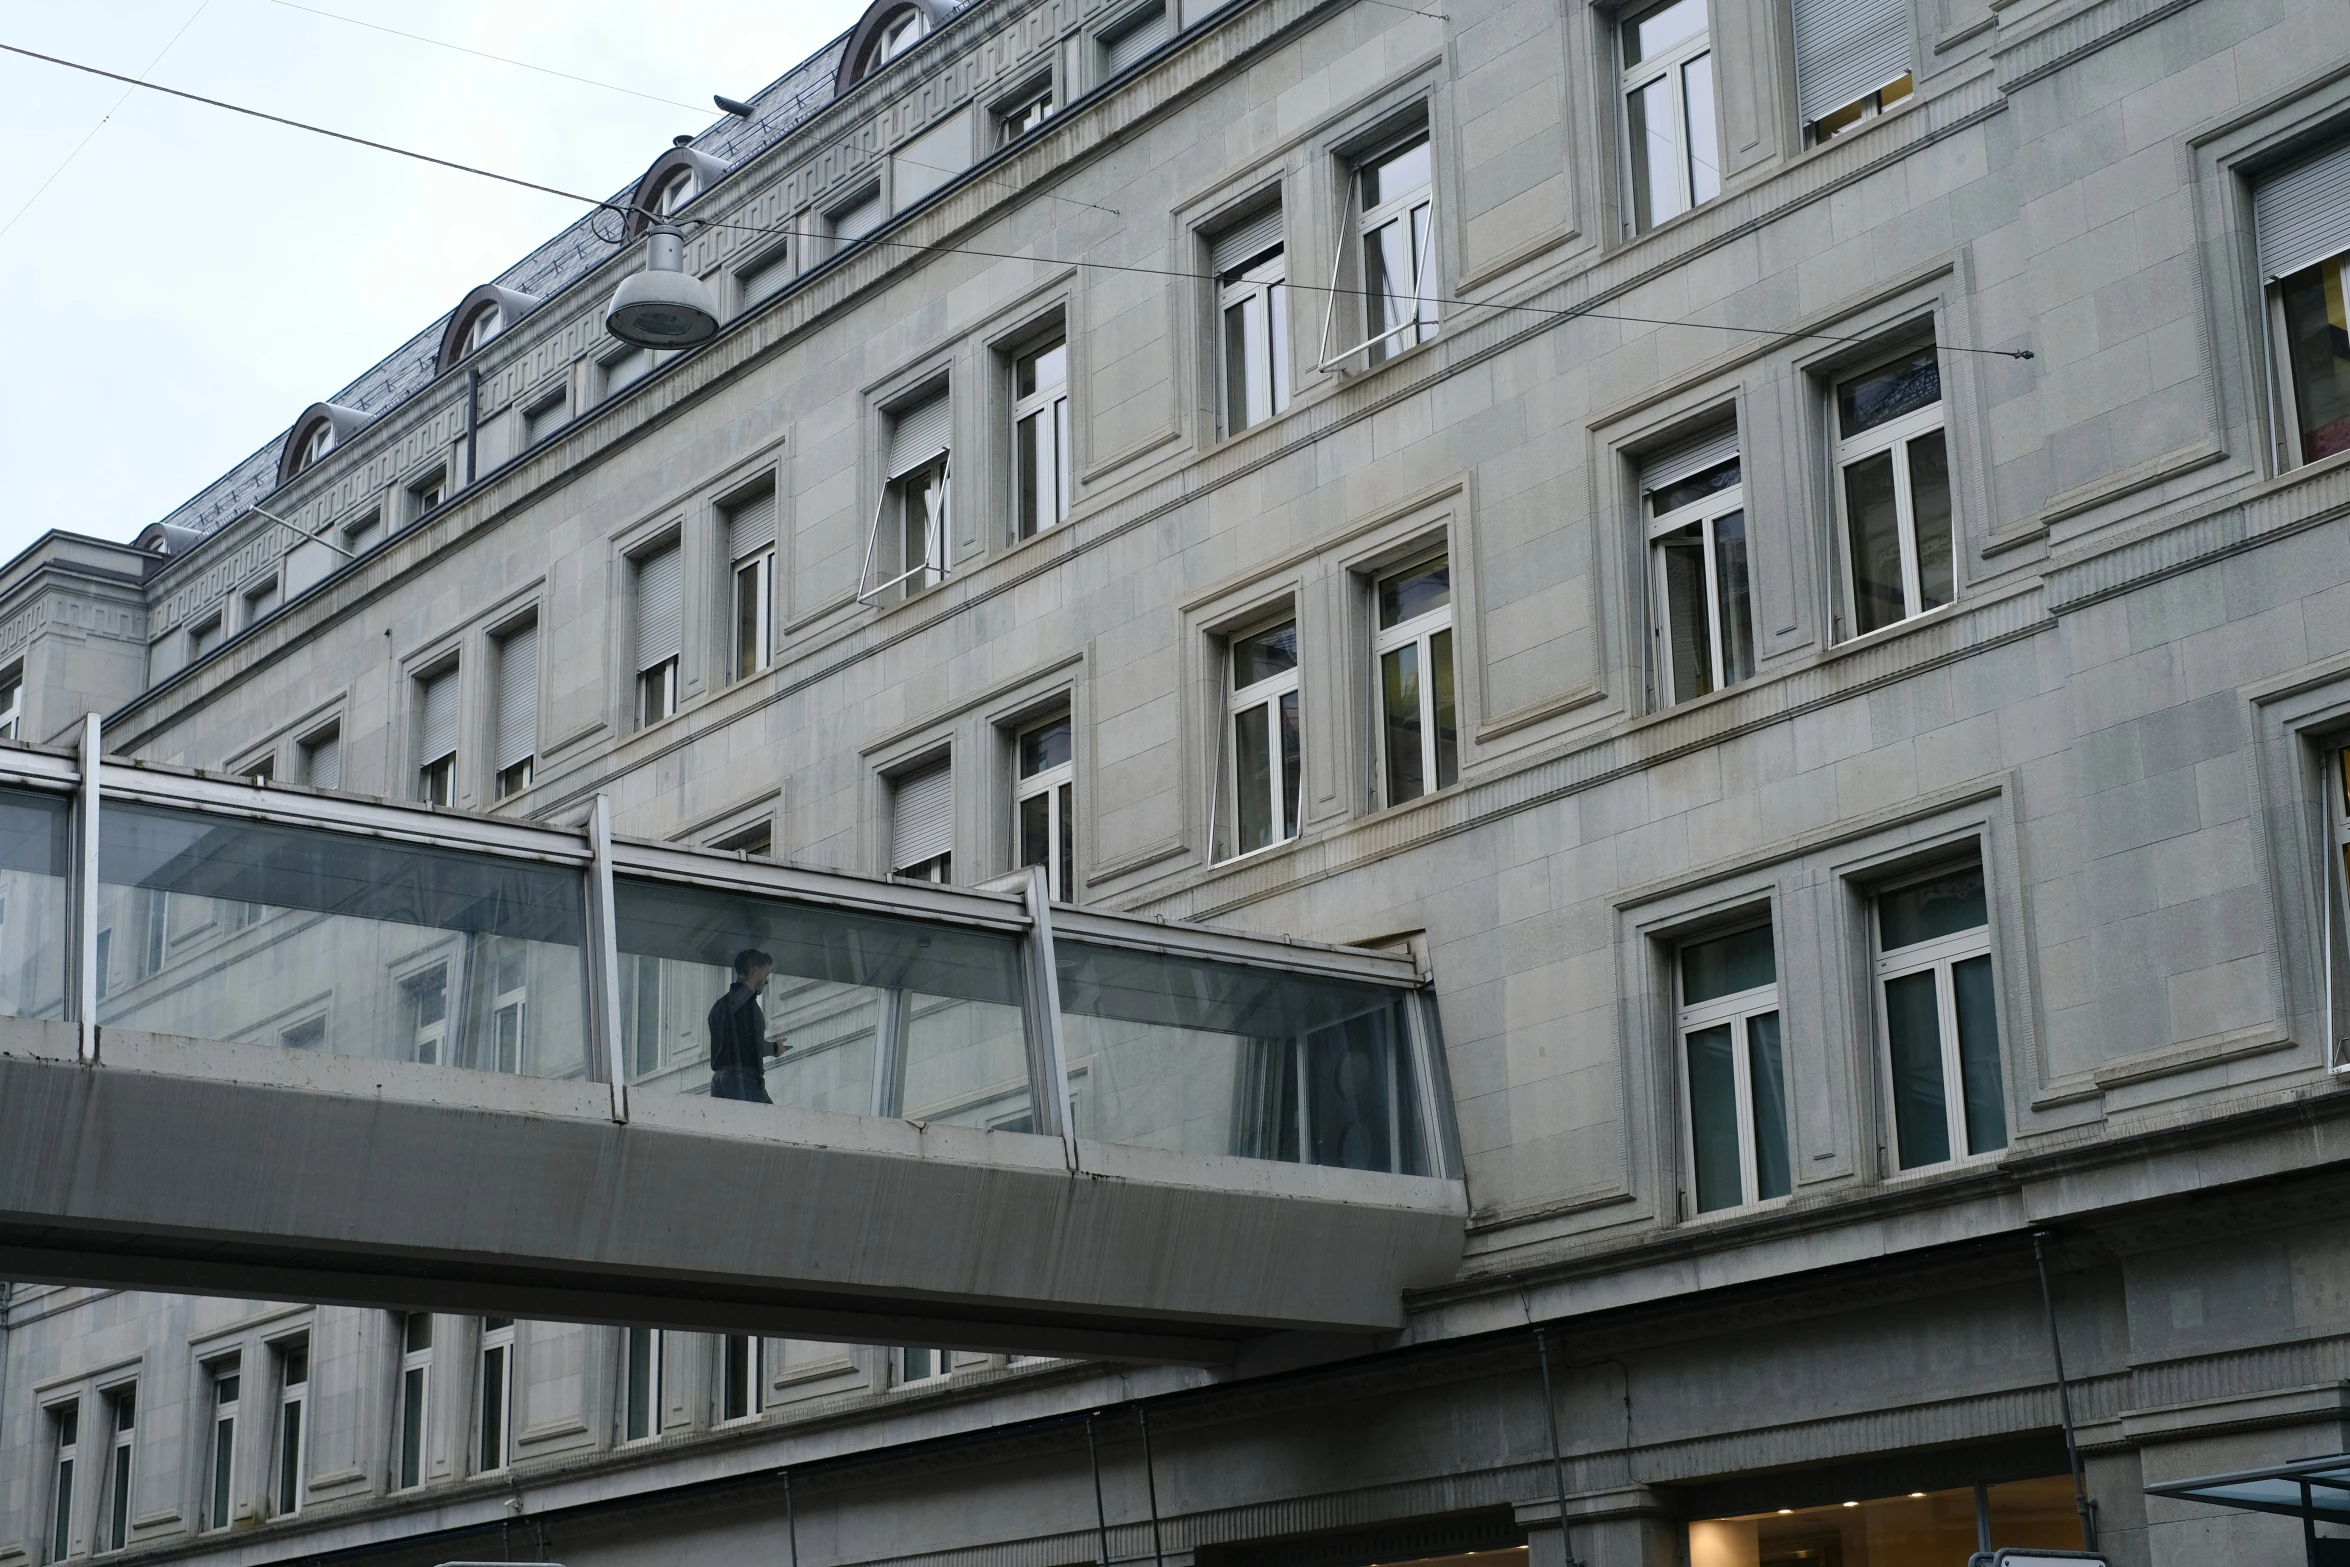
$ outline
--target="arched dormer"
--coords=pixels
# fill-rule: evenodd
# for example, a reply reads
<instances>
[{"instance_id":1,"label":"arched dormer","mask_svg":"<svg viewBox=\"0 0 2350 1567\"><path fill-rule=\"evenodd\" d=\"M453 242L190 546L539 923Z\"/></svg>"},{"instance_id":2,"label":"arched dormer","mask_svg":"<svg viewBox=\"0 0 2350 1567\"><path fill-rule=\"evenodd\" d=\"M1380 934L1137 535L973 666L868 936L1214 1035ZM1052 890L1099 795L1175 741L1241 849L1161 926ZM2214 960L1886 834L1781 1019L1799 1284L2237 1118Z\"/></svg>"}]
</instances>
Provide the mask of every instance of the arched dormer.
<instances>
[{"instance_id":1,"label":"arched dormer","mask_svg":"<svg viewBox=\"0 0 2350 1567\"><path fill-rule=\"evenodd\" d=\"M350 407L321 402L311 405L290 429L280 456L277 481L280 486L313 465L372 421L373 415Z\"/></svg>"},{"instance_id":2,"label":"arched dormer","mask_svg":"<svg viewBox=\"0 0 2350 1567\"><path fill-rule=\"evenodd\" d=\"M449 317L436 360L436 374L443 373L510 327L541 303L541 297L489 283L472 290Z\"/></svg>"},{"instance_id":3,"label":"arched dormer","mask_svg":"<svg viewBox=\"0 0 2350 1567\"><path fill-rule=\"evenodd\" d=\"M836 74L835 94L843 93L875 69L908 50L952 16L957 8L950 0L874 0L852 32Z\"/></svg>"},{"instance_id":4,"label":"arched dormer","mask_svg":"<svg viewBox=\"0 0 2350 1567\"><path fill-rule=\"evenodd\" d=\"M631 196L627 231L631 237L642 234L652 220L646 214L667 217L683 208L731 171L732 165L691 147L689 137L681 137L649 167Z\"/></svg>"}]
</instances>

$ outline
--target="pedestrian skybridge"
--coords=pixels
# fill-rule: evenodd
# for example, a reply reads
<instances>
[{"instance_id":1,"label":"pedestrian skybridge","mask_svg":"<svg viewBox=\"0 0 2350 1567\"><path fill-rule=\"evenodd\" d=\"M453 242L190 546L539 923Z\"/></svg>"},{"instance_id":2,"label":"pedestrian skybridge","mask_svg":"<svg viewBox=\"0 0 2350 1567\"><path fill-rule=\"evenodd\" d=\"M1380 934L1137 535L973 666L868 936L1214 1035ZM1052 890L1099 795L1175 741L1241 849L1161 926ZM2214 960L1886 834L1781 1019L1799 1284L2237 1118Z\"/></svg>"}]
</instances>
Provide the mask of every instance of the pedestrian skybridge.
<instances>
[{"instance_id":1,"label":"pedestrian skybridge","mask_svg":"<svg viewBox=\"0 0 2350 1567\"><path fill-rule=\"evenodd\" d=\"M1009 893L809 871L739 855L612 840L600 799L578 828L521 823L113 761L87 771L67 752L0 745L0 1277L1069 1355L1213 1361L1269 1331L1372 1334L1400 1325L1402 1291L1446 1280L1460 1260L1466 1211L1430 991L1410 958L1050 906L1037 878ZM763 1102L712 1095L710 1016L744 950L770 954Z\"/></svg>"}]
</instances>

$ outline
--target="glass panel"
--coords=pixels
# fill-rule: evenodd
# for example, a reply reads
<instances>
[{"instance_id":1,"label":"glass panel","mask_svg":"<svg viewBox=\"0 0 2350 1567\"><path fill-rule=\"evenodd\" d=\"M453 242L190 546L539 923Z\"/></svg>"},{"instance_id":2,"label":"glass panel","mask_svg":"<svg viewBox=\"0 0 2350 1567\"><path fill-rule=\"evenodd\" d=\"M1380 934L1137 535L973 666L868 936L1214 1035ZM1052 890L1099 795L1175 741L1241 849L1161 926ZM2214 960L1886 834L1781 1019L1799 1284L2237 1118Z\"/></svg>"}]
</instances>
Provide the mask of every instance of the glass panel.
<instances>
[{"instance_id":1,"label":"glass panel","mask_svg":"<svg viewBox=\"0 0 2350 1567\"><path fill-rule=\"evenodd\" d=\"M1706 0L1676 0L1676 3L1653 10L1624 25L1625 64L1629 65L1651 58L1703 33L1707 27Z\"/></svg>"},{"instance_id":2,"label":"glass panel","mask_svg":"<svg viewBox=\"0 0 2350 1567\"><path fill-rule=\"evenodd\" d=\"M1299 663L1296 624L1292 621L1248 636L1236 638L1232 641L1233 687L1238 691L1279 674L1295 670Z\"/></svg>"},{"instance_id":3,"label":"glass panel","mask_svg":"<svg viewBox=\"0 0 2350 1567\"><path fill-rule=\"evenodd\" d=\"M1720 194L1720 171L1717 163L1719 142L1717 129L1710 54L1699 56L1683 67L1686 143L1692 203L1703 204Z\"/></svg>"},{"instance_id":4,"label":"glass panel","mask_svg":"<svg viewBox=\"0 0 2350 1567\"><path fill-rule=\"evenodd\" d=\"M1780 1014L1774 1011L1747 1019L1747 1035L1758 1201L1782 1197L1791 1193L1791 1167L1788 1143Z\"/></svg>"},{"instance_id":5,"label":"glass panel","mask_svg":"<svg viewBox=\"0 0 2350 1567\"><path fill-rule=\"evenodd\" d=\"M1709 616L1706 588L1702 524L1693 524L1656 539L1653 551L1663 598L1665 679L1669 702L1682 702L1708 694L1713 690Z\"/></svg>"},{"instance_id":6,"label":"glass panel","mask_svg":"<svg viewBox=\"0 0 2350 1567\"><path fill-rule=\"evenodd\" d=\"M1031 413L1018 421L1015 432L1017 518L1021 537L1026 537L1038 531L1041 521L1040 498L1040 474L1050 473L1049 454L1039 450L1047 427L1043 413Z\"/></svg>"},{"instance_id":7,"label":"glass panel","mask_svg":"<svg viewBox=\"0 0 2350 1567\"><path fill-rule=\"evenodd\" d=\"M1275 282L1269 286L1267 293L1269 303L1270 397L1273 410L1278 413L1288 406L1290 381L1288 308L1286 282Z\"/></svg>"},{"instance_id":8,"label":"glass panel","mask_svg":"<svg viewBox=\"0 0 2350 1567\"><path fill-rule=\"evenodd\" d=\"M131 1449L124 1444L115 1449L111 1489L109 1549L121 1550L129 1543L129 1494L132 1480ZM295 1406L288 1411L298 1433L299 1407ZM290 1488L282 1494L292 1495Z\"/></svg>"},{"instance_id":9,"label":"glass panel","mask_svg":"<svg viewBox=\"0 0 2350 1567\"><path fill-rule=\"evenodd\" d=\"M1744 1201L1737 1118L1735 1072L1731 1025L1726 1023L1690 1033L1686 1039L1691 1110L1692 1151L1698 1213L1738 1206Z\"/></svg>"},{"instance_id":10,"label":"glass panel","mask_svg":"<svg viewBox=\"0 0 2350 1567\"><path fill-rule=\"evenodd\" d=\"M1302 776L1299 710L1299 693L1287 692L1279 698L1280 737L1282 765L1282 795L1284 838L1295 838L1299 830L1300 785Z\"/></svg>"},{"instance_id":11,"label":"glass panel","mask_svg":"<svg viewBox=\"0 0 2350 1567\"><path fill-rule=\"evenodd\" d=\"M1987 1486L1991 1542L1994 1549L2017 1547L2080 1551L2084 1544L2071 1476L2051 1476Z\"/></svg>"},{"instance_id":12,"label":"glass panel","mask_svg":"<svg viewBox=\"0 0 2350 1567\"><path fill-rule=\"evenodd\" d=\"M773 1053L758 1057L768 1099L802 1108L987 1125L1028 1112L1027 1062L1017 941L1003 934L622 877L616 884L617 944L623 957L657 964L661 1049L652 1061L636 1039L624 1040L628 1060L651 1068L632 1080L640 1086L701 1094L720 1086L710 1049L738 954L755 951L773 959L767 989L724 1023L730 1059L764 1044Z\"/></svg>"},{"instance_id":13,"label":"glass panel","mask_svg":"<svg viewBox=\"0 0 2350 1567\"><path fill-rule=\"evenodd\" d=\"M1247 852L1272 843L1272 766L1269 705L1262 704L1245 709L1234 717L1236 813L1236 852Z\"/></svg>"},{"instance_id":14,"label":"glass panel","mask_svg":"<svg viewBox=\"0 0 2350 1567\"><path fill-rule=\"evenodd\" d=\"M1429 184L1431 167L1428 141L1423 137L1408 145L1389 151L1363 168L1361 201L1363 209L1369 211Z\"/></svg>"},{"instance_id":15,"label":"glass panel","mask_svg":"<svg viewBox=\"0 0 2350 1567\"><path fill-rule=\"evenodd\" d=\"M231 1518L235 1420L231 1418L217 1421L214 1429L211 1500L208 1522L212 1528L225 1527Z\"/></svg>"},{"instance_id":16,"label":"glass panel","mask_svg":"<svg viewBox=\"0 0 2350 1567\"><path fill-rule=\"evenodd\" d=\"M1741 460L1733 459L1654 492L1650 496L1651 516L1661 519L1680 508L1739 485L1742 481Z\"/></svg>"},{"instance_id":17,"label":"glass panel","mask_svg":"<svg viewBox=\"0 0 2350 1567\"><path fill-rule=\"evenodd\" d=\"M1626 110L1635 228L1644 230L1685 211L1675 149L1670 76L1655 79L1627 93Z\"/></svg>"},{"instance_id":18,"label":"glass panel","mask_svg":"<svg viewBox=\"0 0 2350 1567\"><path fill-rule=\"evenodd\" d=\"M1069 762L1071 754L1071 721L1065 716L1024 732L1019 737L1019 764L1021 777L1029 777Z\"/></svg>"},{"instance_id":19,"label":"glass panel","mask_svg":"<svg viewBox=\"0 0 2350 1567\"><path fill-rule=\"evenodd\" d=\"M655 1432L654 1385L653 1364L655 1337L653 1330L639 1328L626 1329L627 1375L625 1429L627 1440L644 1439Z\"/></svg>"},{"instance_id":20,"label":"glass panel","mask_svg":"<svg viewBox=\"0 0 2350 1567\"><path fill-rule=\"evenodd\" d=\"M1881 948L1889 951L1987 924L1987 906L1983 876L1979 866L1972 866L1883 894L1878 898Z\"/></svg>"},{"instance_id":21,"label":"glass panel","mask_svg":"<svg viewBox=\"0 0 2350 1567\"><path fill-rule=\"evenodd\" d=\"M1386 805L1398 804L1419 797L1427 788L1422 774L1419 645L1413 642L1386 654L1381 661L1386 757Z\"/></svg>"},{"instance_id":22,"label":"glass panel","mask_svg":"<svg viewBox=\"0 0 2350 1567\"><path fill-rule=\"evenodd\" d=\"M1225 309L1225 346L1227 385L1226 409L1229 433L1247 429L1268 416L1269 370L1267 357L1270 347L1264 295L1253 291Z\"/></svg>"},{"instance_id":23,"label":"glass panel","mask_svg":"<svg viewBox=\"0 0 2350 1567\"><path fill-rule=\"evenodd\" d=\"M1884 986L1899 1165L1904 1169L1946 1161L1951 1157L1934 971L1929 970L1887 981Z\"/></svg>"},{"instance_id":24,"label":"glass panel","mask_svg":"<svg viewBox=\"0 0 2350 1567\"><path fill-rule=\"evenodd\" d=\"M2008 1143L1991 961L1988 954L1954 963L1952 973L1968 1153L1984 1153L2004 1148Z\"/></svg>"},{"instance_id":25,"label":"glass panel","mask_svg":"<svg viewBox=\"0 0 2350 1567\"><path fill-rule=\"evenodd\" d=\"M1855 634L1863 634L1900 621L1907 612L1892 453L1881 452L1846 466L1844 472Z\"/></svg>"},{"instance_id":26,"label":"glass panel","mask_svg":"<svg viewBox=\"0 0 2350 1567\"><path fill-rule=\"evenodd\" d=\"M504 1467L503 1436L503 1410L506 1387L505 1362L507 1351L502 1345L483 1351L479 1405L479 1441L478 1466L483 1471L493 1471Z\"/></svg>"},{"instance_id":27,"label":"glass panel","mask_svg":"<svg viewBox=\"0 0 2350 1567\"><path fill-rule=\"evenodd\" d=\"M71 851L71 806L66 797L0 789L0 1015L54 1019L63 1016L66 954L71 929L65 882Z\"/></svg>"},{"instance_id":28,"label":"glass panel","mask_svg":"<svg viewBox=\"0 0 2350 1567\"><path fill-rule=\"evenodd\" d=\"M1019 803L1020 867L1047 865L1051 847L1051 803L1048 791L1023 798Z\"/></svg>"},{"instance_id":29,"label":"glass panel","mask_svg":"<svg viewBox=\"0 0 2350 1567\"><path fill-rule=\"evenodd\" d=\"M1073 839L1073 784L1063 783L1056 789L1058 859L1052 873L1052 895L1064 901L1075 901L1073 876L1074 868Z\"/></svg>"},{"instance_id":30,"label":"glass panel","mask_svg":"<svg viewBox=\"0 0 2350 1567\"><path fill-rule=\"evenodd\" d=\"M299 1400L283 1405L281 1420L277 1509L282 1513L292 1513L298 1510L300 1499L301 1467L300 1463L302 1418L304 1406Z\"/></svg>"},{"instance_id":31,"label":"glass panel","mask_svg":"<svg viewBox=\"0 0 2350 1567\"><path fill-rule=\"evenodd\" d=\"M1841 436L1848 438L1941 400L1938 361L1934 347L1929 345L1893 362L1877 367L1838 385L1837 392Z\"/></svg>"},{"instance_id":32,"label":"glass panel","mask_svg":"<svg viewBox=\"0 0 2350 1567\"><path fill-rule=\"evenodd\" d=\"M1458 779L1458 734L1453 665L1453 633L1446 629L1429 637L1430 680L1435 744L1435 788L1451 787Z\"/></svg>"},{"instance_id":33,"label":"glass panel","mask_svg":"<svg viewBox=\"0 0 2350 1567\"><path fill-rule=\"evenodd\" d=\"M1215 1154L1423 1174L1428 1171L1403 1009L1410 999L1393 988L1065 940L1056 946L1066 1045L1079 1122L1093 1138Z\"/></svg>"},{"instance_id":34,"label":"glass panel","mask_svg":"<svg viewBox=\"0 0 2350 1567\"><path fill-rule=\"evenodd\" d=\"M420 1484L422 1465L424 1405L426 1378L426 1368L414 1367L407 1370L403 1375L402 1431L399 1486L409 1488Z\"/></svg>"},{"instance_id":35,"label":"glass panel","mask_svg":"<svg viewBox=\"0 0 2350 1567\"><path fill-rule=\"evenodd\" d=\"M404 1323L404 1347L406 1352L413 1353L430 1349L433 1343L432 1316L426 1312L416 1312L408 1314Z\"/></svg>"},{"instance_id":36,"label":"glass panel","mask_svg":"<svg viewBox=\"0 0 2350 1567\"><path fill-rule=\"evenodd\" d=\"M1440 558L1425 565L1381 580L1378 586L1379 629L1389 629L1445 607L1449 602L1449 558Z\"/></svg>"},{"instance_id":37,"label":"glass panel","mask_svg":"<svg viewBox=\"0 0 2350 1567\"><path fill-rule=\"evenodd\" d=\"M2311 462L2350 449L2350 309L2346 309L2341 258L2337 257L2288 277L2279 284L2299 431L2300 462Z\"/></svg>"},{"instance_id":38,"label":"glass panel","mask_svg":"<svg viewBox=\"0 0 2350 1567\"><path fill-rule=\"evenodd\" d=\"M1747 529L1743 511L1736 511L1714 521L1716 593L1724 684L1735 683L1751 677L1755 668Z\"/></svg>"},{"instance_id":39,"label":"glass panel","mask_svg":"<svg viewBox=\"0 0 2350 1567\"><path fill-rule=\"evenodd\" d=\"M1371 358L1376 362L1404 346L1396 329L1413 318L1417 307L1409 227L1400 215L1366 234L1363 240L1366 297Z\"/></svg>"},{"instance_id":40,"label":"glass panel","mask_svg":"<svg viewBox=\"0 0 2350 1567\"><path fill-rule=\"evenodd\" d=\"M1911 485L1911 507L1921 590L1920 611L1949 603L1954 595L1952 501L1944 432L1936 430L1906 443Z\"/></svg>"},{"instance_id":41,"label":"glass panel","mask_svg":"<svg viewBox=\"0 0 2350 1567\"><path fill-rule=\"evenodd\" d=\"M126 928L142 903L165 899L163 961L150 973L116 976L98 1012L100 1024L209 1039L278 1044L288 1011L323 1008L328 1027L317 1048L372 1059L404 1059L556 1077L599 1077L584 1027L583 876L577 870L345 834L122 804L101 812L100 921ZM518 998L529 996L526 1031Z\"/></svg>"},{"instance_id":42,"label":"glass panel","mask_svg":"<svg viewBox=\"0 0 2350 1567\"><path fill-rule=\"evenodd\" d=\"M1680 949L1682 1005L1686 1006L1775 983L1775 959L1771 925L1765 924L1718 937L1687 943Z\"/></svg>"},{"instance_id":43,"label":"glass panel","mask_svg":"<svg viewBox=\"0 0 2350 1567\"><path fill-rule=\"evenodd\" d=\"M1688 1563L1693 1567L1904 1567L1913 1564L1966 1563L1978 1547L1976 1492L1969 1486L1879 1499L1777 1509L1730 1518L1700 1520L1688 1524ZM1990 1487L1992 1546L2079 1550L2083 1541L2071 1510L2071 1481L2061 1477ZM2058 1519L2048 1512L2051 1498L2061 1500L2065 1517ZM2004 1492L2018 1493L2014 1501L2003 1503Z\"/></svg>"},{"instance_id":44,"label":"glass panel","mask_svg":"<svg viewBox=\"0 0 2350 1567\"><path fill-rule=\"evenodd\" d=\"M62 1457L57 1464L55 1497L53 1504L54 1521L51 1560L60 1563L67 1558L71 1541L71 1521L74 1459ZM68 1434L63 1440L71 1441Z\"/></svg>"}]
</instances>

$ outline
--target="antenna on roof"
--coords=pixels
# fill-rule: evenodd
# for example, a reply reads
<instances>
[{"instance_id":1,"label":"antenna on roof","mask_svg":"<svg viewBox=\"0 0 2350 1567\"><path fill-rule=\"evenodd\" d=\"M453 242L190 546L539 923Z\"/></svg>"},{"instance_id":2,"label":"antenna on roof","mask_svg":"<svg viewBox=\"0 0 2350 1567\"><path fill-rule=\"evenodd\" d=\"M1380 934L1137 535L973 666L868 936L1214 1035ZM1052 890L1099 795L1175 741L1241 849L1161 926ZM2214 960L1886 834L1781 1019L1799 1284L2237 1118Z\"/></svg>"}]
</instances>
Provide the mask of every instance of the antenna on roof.
<instances>
[{"instance_id":1,"label":"antenna on roof","mask_svg":"<svg viewBox=\"0 0 2350 1567\"><path fill-rule=\"evenodd\" d=\"M713 101L724 113L748 120L755 117L755 111L751 105L720 95L713 94Z\"/></svg>"}]
</instances>

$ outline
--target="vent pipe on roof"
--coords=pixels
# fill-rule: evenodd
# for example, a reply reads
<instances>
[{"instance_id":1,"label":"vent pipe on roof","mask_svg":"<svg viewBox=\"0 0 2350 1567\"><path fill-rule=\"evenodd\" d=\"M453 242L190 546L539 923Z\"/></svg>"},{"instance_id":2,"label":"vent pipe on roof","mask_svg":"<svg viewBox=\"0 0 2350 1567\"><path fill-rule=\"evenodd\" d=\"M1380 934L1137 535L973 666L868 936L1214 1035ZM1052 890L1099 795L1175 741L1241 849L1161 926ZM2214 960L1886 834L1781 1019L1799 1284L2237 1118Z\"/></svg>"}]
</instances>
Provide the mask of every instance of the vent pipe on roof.
<instances>
[{"instance_id":1,"label":"vent pipe on roof","mask_svg":"<svg viewBox=\"0 0 2350 1567\"><path fill-rule=\"evenodd\" d=\"M605 317L608 332L623 341L645 348L680 348L702 343L716 335L719 324L715 301L704 282L684 272L682 234L675 225L660 222L646 232L646 270L622 280Z\"/></svg>"}]
</instances>

